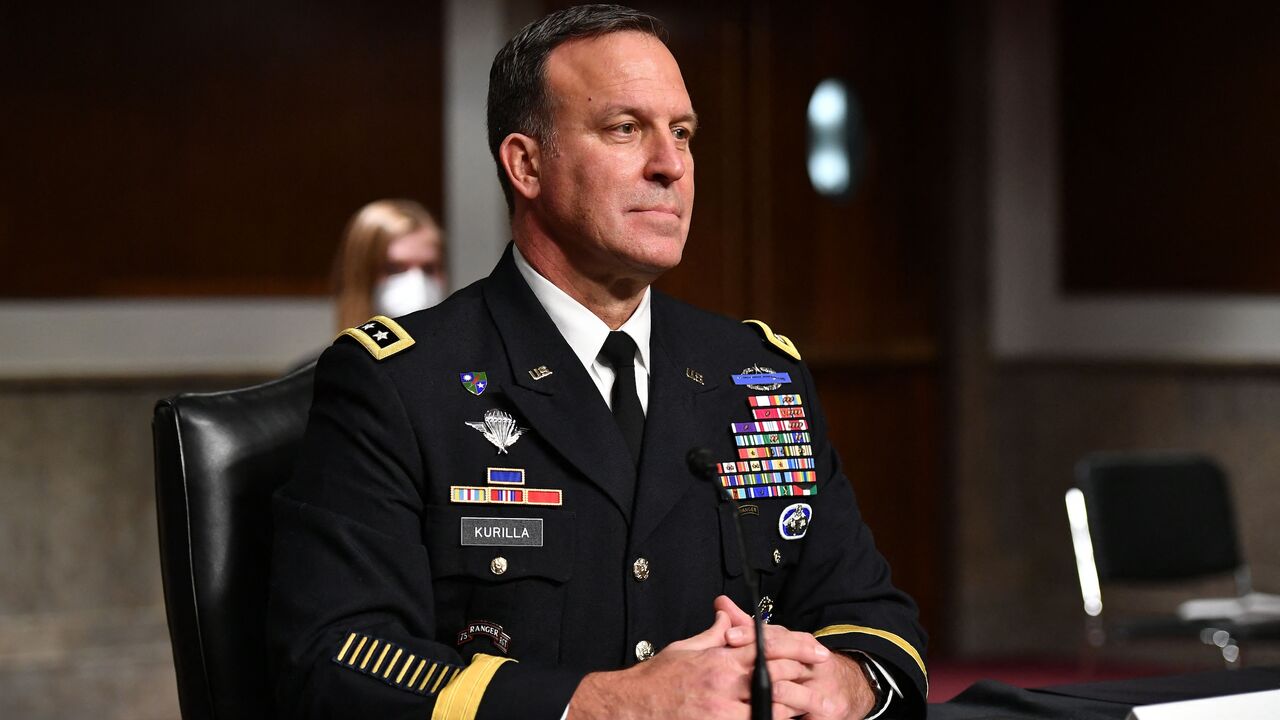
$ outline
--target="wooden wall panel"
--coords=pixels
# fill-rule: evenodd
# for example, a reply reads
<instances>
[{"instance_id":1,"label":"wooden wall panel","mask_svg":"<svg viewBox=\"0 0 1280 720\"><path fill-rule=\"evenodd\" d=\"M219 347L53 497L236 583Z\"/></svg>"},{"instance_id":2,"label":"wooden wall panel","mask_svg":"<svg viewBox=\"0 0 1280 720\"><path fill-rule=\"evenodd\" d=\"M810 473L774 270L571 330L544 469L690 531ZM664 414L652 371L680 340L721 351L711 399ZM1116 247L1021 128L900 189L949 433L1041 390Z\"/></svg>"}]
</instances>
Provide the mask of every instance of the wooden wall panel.
<instances>
[{"instance_id":1,"label":"wooden wall panel","mask_svg":"<svg viewBox=\"0 0 1280 720\"><path fill-rule=\"evenodd\" d=\"M1063 220L1061 280L1066 293L1278 293L1280 284L1280 122L1280 5L1271 2L1201 3L1180 2L1062 3L1061 7Z\"/></svg>"},{"instance_id":2,"label":"wooden wall panel","mask_svg":"<svg viewBox=\"0 0 1280 720\"><path fill-rule=\"evenodd\" d=\"M230 0L176 4L155 1L121 4L23 5L5 9L0 26L0 120L5 134L0 190L0 297L313 294L326 292L331 257L347 217L360 205L379 196L409 196L441 208L441 27L439 3L253 3Z\"/></svg>"},{"instance_id":3,"label":"wooden wall panel","mask_svg":"<svg viewBox=\"0 0 1280 720\"><path fill-rule=\"evenodd\" d=\"M921 607L921 620L931 635L930 650L946 649L948 639L943 632L949 616L947 587L943 583L948 556L942 539L951 521L943 513L940 462L943 449L940 419L942 412L941 392L934 368L887 365L880 368L862 367L855 371L839 365L815 368L815 379L830 427L830 440L841 456L844 471L854 488L863 516L873 530L878 548L891 563L895 585L910 593Z\"/></svg>"}]
</instances>

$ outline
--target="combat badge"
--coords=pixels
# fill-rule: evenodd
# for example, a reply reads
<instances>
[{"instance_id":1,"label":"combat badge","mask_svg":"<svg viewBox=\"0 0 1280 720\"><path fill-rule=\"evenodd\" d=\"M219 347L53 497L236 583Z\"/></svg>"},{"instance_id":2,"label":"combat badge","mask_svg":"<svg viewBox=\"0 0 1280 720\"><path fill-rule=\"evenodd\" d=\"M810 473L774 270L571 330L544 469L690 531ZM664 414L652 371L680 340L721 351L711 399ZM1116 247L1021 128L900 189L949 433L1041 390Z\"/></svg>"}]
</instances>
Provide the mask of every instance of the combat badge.
<instances>
[{"instance_id":1,"label":"combat badge","mask_svg":"<svg viewBox=\"0 0 1280 720\"><path fill-rule=\"evenodd\" d=\"M770 391L779 389L784 384L789 384L791 380L789 373L778 373L769 368L756 364L744 369L741 374L732 375L733 382L737 385L744 385L753 390L762 391Z\"/></svg>"},{"instance_id":2,"label":"combat badge","mask_svg":"<svg viewBox=\"0 0 1280 720\"><path fill-rule=\"evenodd\" d=\"M460 380L464 388L473 395L479 396L483 394L488 384L486 372L474 371L460 373Z\"/></svg>"},{"instance_id":3,"label":"combat badge","mask_svg":"<svg viewBox=\"0 0 1280 720\"><path fill-rule=\"evenodd\" d=\"M499 455L508 452L507 448L514 444L528 429L518 427L514 418L503 410L491 409L485 412L483 421L465 421L467 425L481 432L487 440L497 447Z\"/></svg>"},{"instance_id":4,"label":"combat badge","mask_svg":"<svg viewBox=\"0 0 1280 720\"><path fill-rule=\"evenodd\" d=\"M361 344L375 359L380 361L412 346L416 341L395 321L383 315L376 315L363 325L343 330L338 337L347 336L351 337Z\"/></svg>"},{"instance_id":5,"label":"combat badge","mask_svg":"<svg viewBox=\"0 0 1280 720\"><path fill-rule=\"evenodd\" d=\"M786 507L780 515L778 527L781 537L786 540L797 540L803 538L807 532L808 525L812 517L812 509L810 505L805 503L796 503Z\"/></svg>"}]
</instances>

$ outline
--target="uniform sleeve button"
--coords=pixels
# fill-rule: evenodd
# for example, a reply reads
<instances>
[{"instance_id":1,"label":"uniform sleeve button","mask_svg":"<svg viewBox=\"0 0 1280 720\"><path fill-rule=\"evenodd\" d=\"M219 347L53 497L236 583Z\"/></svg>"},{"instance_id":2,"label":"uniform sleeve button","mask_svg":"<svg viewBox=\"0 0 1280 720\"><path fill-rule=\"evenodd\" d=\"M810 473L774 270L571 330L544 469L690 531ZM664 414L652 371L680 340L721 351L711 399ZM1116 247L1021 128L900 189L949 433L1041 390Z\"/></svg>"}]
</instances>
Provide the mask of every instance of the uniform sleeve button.
<instances>
[{"instance_id":1,"label":"uniform sleeve button","mask_svg":"<svg viewBox=\"0 0 1280 720\"><path fill-rule=\"evenodd\" d=\"M633 575L637 581L644 581L648 579L650 575L650 563L646 558L640 557L635 560L633 564Z\"/></svg>"},{"instance_id":2,"label":"uniform sleeve button","mask_svg":"<svg viewBox=\"0 0 1280 720\"><path fill-rule=\"evenodd\" d=\"M654 656L654 648L651 642L644 640L640 640L635 647L635 656L638 661L643 662Z\"/></svg>"},{"instance_id":3,"label":"uniform sleeve button","mask_svg":"<svg viewBox=\"0 0 1280 720\"><path fill-rule=\"evenodd\" d=\"M508 561L503 557L499 556L492 559L490 563L490 570L495 575L502 575L508 570Z\"/></svg>"}]
</instances>

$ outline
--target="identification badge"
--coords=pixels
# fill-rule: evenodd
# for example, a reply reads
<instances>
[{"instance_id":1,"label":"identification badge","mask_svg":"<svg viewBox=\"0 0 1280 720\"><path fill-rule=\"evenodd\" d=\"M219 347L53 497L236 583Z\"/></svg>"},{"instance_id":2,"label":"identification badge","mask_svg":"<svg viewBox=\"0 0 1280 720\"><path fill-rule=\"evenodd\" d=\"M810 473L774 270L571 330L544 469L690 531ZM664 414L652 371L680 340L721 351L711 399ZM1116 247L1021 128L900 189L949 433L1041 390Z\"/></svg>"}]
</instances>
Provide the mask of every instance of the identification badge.
<instances>
[{"instance_id":1,"label":"identification badge","mask_svg":"<svg viewBox=\"0 0 1280 720\"><path fill-rule=\"evenodd\" d=\"M544 543L543 518L465 517L461 517L461 546L532 547L542 547Z\"/></svg>"}]
</instances>

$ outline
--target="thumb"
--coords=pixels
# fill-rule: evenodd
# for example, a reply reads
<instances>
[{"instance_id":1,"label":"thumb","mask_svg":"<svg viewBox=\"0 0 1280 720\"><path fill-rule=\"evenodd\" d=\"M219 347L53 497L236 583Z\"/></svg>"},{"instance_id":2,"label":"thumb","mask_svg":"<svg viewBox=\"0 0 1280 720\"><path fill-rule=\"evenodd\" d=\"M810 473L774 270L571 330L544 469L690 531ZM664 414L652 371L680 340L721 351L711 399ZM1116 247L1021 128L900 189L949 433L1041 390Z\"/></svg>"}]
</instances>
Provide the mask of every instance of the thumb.
<instances>
[{"instance_id":1,"label":"thumb","mask_svg":"<svg viewBox=\"0 0 1280 720\"><path fill-rule=\"evenodd\" d=\"M729 598L725 595L721 595L716 598L714 602L715 609L719 612L723 612L730 618L732 627L745 626L754 626L753 617L742 610Z\"/></svg>"}]
</instances>

